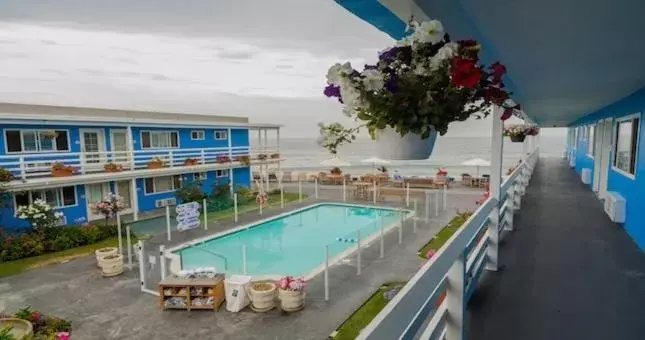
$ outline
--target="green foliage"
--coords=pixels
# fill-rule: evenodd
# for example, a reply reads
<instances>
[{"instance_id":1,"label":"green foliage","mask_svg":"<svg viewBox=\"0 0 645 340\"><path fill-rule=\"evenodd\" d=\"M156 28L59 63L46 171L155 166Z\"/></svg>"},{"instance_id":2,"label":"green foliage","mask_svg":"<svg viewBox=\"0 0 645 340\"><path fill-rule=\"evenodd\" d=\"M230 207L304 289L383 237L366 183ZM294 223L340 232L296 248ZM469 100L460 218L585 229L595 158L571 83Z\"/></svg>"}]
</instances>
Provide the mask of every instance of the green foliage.
<instances>
[{"instance_id":1,"label":"green foliage","mask_svg":"<svg viewBox=\"0 0 645 340\"><path fill-rule=\"evenodd\" d=\"M13 317L32 322L35 339L55 339L56 333L63 332L71 332L72 329L70 321L56 317L46 315L38 311L32 310L30 306L18 310L13 316Z\"/></svg>"},{"instance_id":2,"label":"green foliage","mask_svg":"<svg viewBox=\"0 0 645 340\"><path fill-rule=\"evenodd\" d=\"M419 256L423 258L427 258L427 255L430 250L437 251L449 240L452 236L470 217L474 213L470 211L465 211L463 212L457 211L456 216L445 226L425 245L419 250Z\"/></svg>"},{"instance_id":3,"label":"green foliage","mask_svg":"<svg viewBox=\"0 0 645 340\"><path fill-rule=\"evenodd\" d=\"M69 249L76 247L92 244L111 238L117 235L117 226L93 225L85 226L73 226L50 228L42 232L33 231L21 234L15 236L0 234L0 262L11 261Z\"/></svg>"},{"instance_id":4,"label":"green foliage","mask_svg":"<svg viewBox=\"0 0 645 340\"><path fill-rule=\"evenodd\" d=\"M356 139L356 135L361 127L352 128L348 129L344 128L342 124L338 123L332 123L328 125L319 122L319 129L320 136L318 140L318 144L328 150L333 155L337 154L338 148L344 144L349 143Z\"/></svg>"},{"instance_id":5,"label":"green foliage","mask_svg":"<svg viewBox=\"0 0 645 340\"><path fill-rule=\"evenodd\" d=\"M17 340L11 333L11 332L13 328L12 326L7 326L0 330L0 340Z\"/></svg>"},{"instance_id":6,"label":"green foliage","mask_svg":"<svg viewBox=\"0 0 645 340\"><path fill-rule=\"evenodd\" d=\"M204 198L206 198L206 194L201 190L201 181L189 181L183 183L182 187L177 191L176 195L177 199L181 201L182 203L197 202L201 203Z\"/></svg>"}]
</instances>

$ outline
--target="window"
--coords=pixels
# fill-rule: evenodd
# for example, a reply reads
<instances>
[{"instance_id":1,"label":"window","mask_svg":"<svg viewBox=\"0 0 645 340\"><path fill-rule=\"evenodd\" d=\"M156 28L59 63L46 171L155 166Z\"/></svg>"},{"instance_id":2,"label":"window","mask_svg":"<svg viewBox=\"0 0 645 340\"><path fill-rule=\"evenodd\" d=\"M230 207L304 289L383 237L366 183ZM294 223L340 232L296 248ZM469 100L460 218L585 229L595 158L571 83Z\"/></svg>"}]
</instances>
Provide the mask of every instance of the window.
<instances>
[{"instance_id":1,"label":"window","mask_svg":"<svg viewBox=\"0 0 645 340\"><path fill-rule=\"evenodd\" d=\"M69 151L69 143L67 130L56 130L34 129L28 130L5 130L5 136L7 151L8 153L31 152Z\"/></svg>"},{"instance_id":2,"label":"window","mask_svg":"<svg viewBox=\"0 0 645 340\"><path fill-rule=\"evenodd\" d=\"M215 131L215 139L218 140L226 140L228 139L228 135L227 131Z\"/></svg>"},{"instance_id":3,"label":"window","mask_svg":"<svg viewBox=\"0 0 645 340\"><path fill-rule=\"evenodd\" d=\"M216 177L227 177L229 176L229 172L228 169L224 169L226 170L216 170Z\"/></svg>"},{"instance_id":4,"label":"window","mask_svg":"<svg viewBox=\"0 0 645 340\"><path fill-rule=\"evenodd\" d=\"M195 130L191 131L191 140L205 140L205 132L202 130Z\"/></svg>"},{"instance_id":5,"label":"window","mask_svg":"<svg viewBox=\"0 0 645 340\"><path fill-rule=\"evenodd\" d=\"M179 144L178 131L141 131L141 140L142 148L178 148Z\"/></svg>"},{"instance_id":6,"label":"window","mask_svg":"<svg viewBox=\"0 0 645 340\"><path fill-rule=\"evenodd\" d=\"M181 187L181 180L179 175L175 175L171 176L163 176L151 178L146 178L144 181L144 190L145 194L152 194L159 193L168 192L176 190Z\"/></svg>"},{"instance_id":7,"label":"window","mask_svg":"<svg viewBox=\"0 0 645 340\"><path fill-rule=\"evenodd\" d=\"M49 205L55 208L60 208L73 206L77 205L75 188L72 186L68 186L64 187L38 190L18 193L14 195L16 211L19 206L26 206L34 202L34 200L39 199L45 200Z\"/></svg>"},{"instance_id":8,"label":"window","mask_svg":"<svg viewBox=\"0 0 645 340\"><path fill-rule=\"evenodd\" d=\"M198 172L200 173L195 173L193 174L193 178L195 181L199 181L204 180L207 178L207 173L205 172Z\"/></svg>"},{"instance_id":9,"label":"window","mask_svg":"<svg viewBox=\"0 0 645 340\"><path fill-rule=\"evenodd\" d=\"M595 154L595 129L596 127L597 126L593 125L589 127L587 151L587 154L593 157Z\"/></svg>"},{"instance_id":10,"label":"window","mask_svg":"<svg viewBox=\"0 0 645 340\"><path fill-rule=\"evenodd\" d=\"M635 168L637 149L639 122L641 118L636 117L617 121L616 130L616 135L614 155L614 167L625 172L625 173L633 175L635 172Z\"/></svg>"}]
</instances>

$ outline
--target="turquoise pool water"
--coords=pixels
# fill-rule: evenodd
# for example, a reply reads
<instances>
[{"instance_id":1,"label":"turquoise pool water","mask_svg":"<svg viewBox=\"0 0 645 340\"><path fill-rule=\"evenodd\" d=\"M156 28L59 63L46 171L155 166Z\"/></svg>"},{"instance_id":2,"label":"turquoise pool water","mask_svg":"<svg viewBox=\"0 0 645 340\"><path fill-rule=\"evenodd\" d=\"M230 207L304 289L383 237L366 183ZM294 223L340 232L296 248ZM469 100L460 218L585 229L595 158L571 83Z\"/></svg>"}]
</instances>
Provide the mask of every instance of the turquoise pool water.
<instances>
[{"instance_id":1,"label":"turquoise pool water","mask_svg":"<svg viewBox=\"0 0 645 340\"><path fill-rule=\"evenodd\" d=\"M181 256L183 269L193 269L198 267L215 266L219 270L234 274L242 273L243 244L246 246L247 275L285 275L304 276L324 263L325 245L328 245L330 259L357 245L351 241L338 241L338 238L347 239L356 239L358 230L363 241L379 232L380 225L379 221L382 217L384 229L401 220L401 212L388 209L360 207L337 204L320 204L252 226L246 229L206 241L201 244L192 246L176 251ZM223 255L227 260L228 269L226 271L224 260L213 255L212 252Z\"/></svg>"}]
</instances>

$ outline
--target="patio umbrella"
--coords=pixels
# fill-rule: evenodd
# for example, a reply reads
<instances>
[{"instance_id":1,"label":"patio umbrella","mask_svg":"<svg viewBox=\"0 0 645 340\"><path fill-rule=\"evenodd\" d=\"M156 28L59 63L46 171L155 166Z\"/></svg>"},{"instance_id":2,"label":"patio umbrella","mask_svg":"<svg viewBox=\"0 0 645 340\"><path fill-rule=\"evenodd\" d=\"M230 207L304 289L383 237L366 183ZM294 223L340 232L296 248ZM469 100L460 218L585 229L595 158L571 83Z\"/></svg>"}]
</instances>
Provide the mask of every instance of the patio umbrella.
<instances>
[{"instance_id":1,"label":"patio umbrella","mask_svg":"<svg viewBox=\"0 0 645 340\"><path fill-rule=\"evenodd\" d=\"M387 160L382 159L377 157L372 157L365 159L361 160L362 163L371 163L372 165L372 172L374 172L374 169L376 165L383 165L390 164L391 162Z\"/></svg>"},{"instance_id":2,"label":"patio umbrella","mask_svg":"<svg viewBox=\"0 0 645 340\"><path fill-rule=\"evenodd\" d=\"M480 166L490 166L490 162L481 158L475 158L462 162L461 165L468 166L472 166L476 167L477 175L475 176L479 177L479 170Z\"/></svg>"},{"instance_id":3,"label":"patio umbrella","mask_svg":"<svg viewBox=\"0 0 645 340\"><path fill-rule=\"evenodd\" d=\"M320 164L325 166L338 167L348 166L351 164L350 163L340 159L341 158L335 157L328 159L321 162Z\"/></svg>"}]
</instances>

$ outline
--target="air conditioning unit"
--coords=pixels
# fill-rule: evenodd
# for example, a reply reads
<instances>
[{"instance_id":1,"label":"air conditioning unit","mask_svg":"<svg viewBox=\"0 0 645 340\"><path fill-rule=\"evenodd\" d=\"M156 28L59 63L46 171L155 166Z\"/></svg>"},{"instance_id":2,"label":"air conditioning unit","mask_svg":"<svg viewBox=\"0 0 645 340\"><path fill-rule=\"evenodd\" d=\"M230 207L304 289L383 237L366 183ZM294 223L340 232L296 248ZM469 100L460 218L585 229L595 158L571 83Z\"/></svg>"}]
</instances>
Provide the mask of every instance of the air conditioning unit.
<instances>
[{"instance_id":1,"label":"air conditioning unit","mask_svg":"<svg viewBox=\"0 0 645 340\"><path fill-rule=\"evenodd\" d=\"M616 192L611 191L607 192L604 203L604 210L609 216L612 221L616 223L625 223L626 205L626 200L620 194Z\"/></svg>"},{"instance_id":2,"label":"air conditioning unit","mask_svg":"<svg viewBox=\"0 0 645 340\"><path fill-rule=\"evenodd\" d=\"M163 207L176 205L176 198L169 198L165 199L155 200L155 207L158 208L163 208Z\"/></svg>"},{"instance_id":3,"label":"air conditioning unit","mask_svg":"<svg viewBox=\"0 0 645 340\"><path fill-rule=\"evenodd\" d=\"M67 224L67 220L65 215L64 215L60 217L59 217L56 223L57 226L63 226Z\"/></svg>"},{"instance_id":4,"label":"air conditioning unit","mask_svg":"<svg viewBox=\"0 0 645 340\"><path fill-rule=\"evenodd\" d=\"M587 168L583 168L581 174L581 178L583 183L586 184L591 184L591 178L592 174L591 169Z\"/></svg>"}]
</instances>

